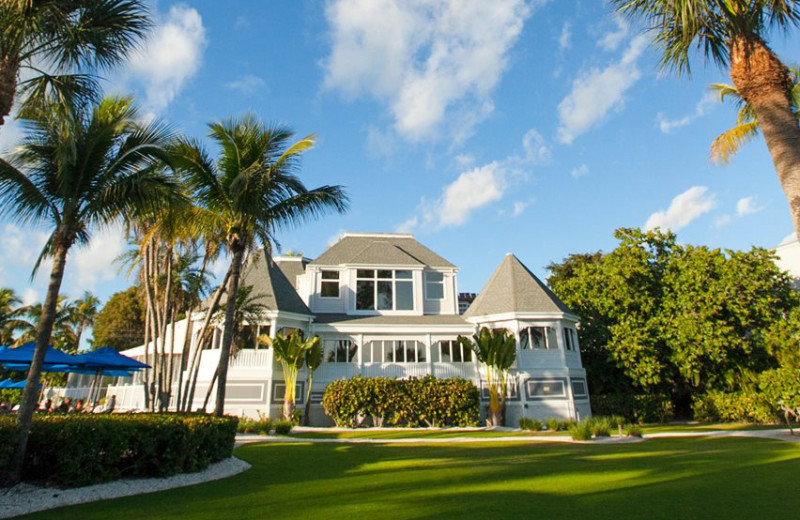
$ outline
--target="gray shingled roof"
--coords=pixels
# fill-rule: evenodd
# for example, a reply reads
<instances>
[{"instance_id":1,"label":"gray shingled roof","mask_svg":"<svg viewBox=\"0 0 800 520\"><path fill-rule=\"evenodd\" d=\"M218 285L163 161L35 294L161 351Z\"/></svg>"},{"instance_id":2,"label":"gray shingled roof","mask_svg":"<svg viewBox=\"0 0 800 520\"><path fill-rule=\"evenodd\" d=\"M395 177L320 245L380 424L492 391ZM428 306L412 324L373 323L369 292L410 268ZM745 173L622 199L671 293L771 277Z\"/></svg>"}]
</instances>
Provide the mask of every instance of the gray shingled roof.
<instances>
[{"instance_id":1,"label":"gray shingled roof","mask_svg":"<svg viewBox=\"0 0 800 520\"><path fill-rule=\"evenodd\" d=\"M317 258L310 263L314 265L329 266L345 264L382 265L409 265L426 266L436 268L454 268L455 266L420 243L410 235L388 234L377 234L361 235L346 235Z\"/></svg>"},{"instance_id":2,"label":"gray shingled roof","mask_svg":"<svg viewBox=\"0 0 800 520\"><path fill-rule=\"evenodd\" d=\"M297 277L305 273L305 268L308 261L306 258L293 258L291 259L275 259L275 262L280 269L295 289L297 289Z\"/></svg>"},{"instance_id":3,"label":"gray shingled roof","mask_svg":"<svg viewBox=\"0 0 800 520\"><path fill-rule=\"evenodd\" d=\"M574 314L556 295L523 264L512 254L507 254L486 285L464 314L465 318L515 312L520 313L542 313L561 312Z\"/></svg>"},{"instance_id":4,"label":"gray shingled roof","mask_svg":"<svg viewBox=\"0 0 800 520\"><path fill-rule=\"evenodd\" d=\"M289 312L311 316L313 314L300 297L292 284L284 273L274 261L262 249L252 254L243 270L243 274L240 280L240 287L252 286L251 296L253 302L263 305L268 310ZM219 305L224 305L227 299L224 294Z\"/></svg>"},{"instance_id":5,"label":"gray shingled roof","mask_svg":"<svg viewBox=\"0 0 800 520\"><path fill-rule=\"evenodd\" d=\"M401 316L395 315L374 315L370 316L320 313L316 315L315 324L335 324L358 325L417 325L424 326L447 325L456 325L471 326L461 315L433 315Z\"/></svg>"}]
</instances>

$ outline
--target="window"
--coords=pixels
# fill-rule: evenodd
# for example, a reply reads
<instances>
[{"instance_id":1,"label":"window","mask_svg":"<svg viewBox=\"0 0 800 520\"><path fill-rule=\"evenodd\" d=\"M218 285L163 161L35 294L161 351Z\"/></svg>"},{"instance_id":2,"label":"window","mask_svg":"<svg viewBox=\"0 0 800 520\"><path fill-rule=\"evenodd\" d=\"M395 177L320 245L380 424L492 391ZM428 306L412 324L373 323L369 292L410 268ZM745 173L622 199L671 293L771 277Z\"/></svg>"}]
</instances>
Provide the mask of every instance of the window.
<instances>
[{"instance_id":1,"label":"window","mask_svg":"<svg viewBox=\"0 0 800 520\"><path fill-rule=\"evenodd\" d=\"M283 402L285 396L286 386L284 382L275 382L273 386L272 402L274 403ZM295 397L296 404L304 404L304 382L297 382L296 384Z\"/></svg>"},{"instance_id":2,"label":"window","mask_svg":"<svg viewBox=\"0 0 800 520\"><path fill-rule=\"evenodd\" d=\"M576 398L584 398L588 397L586 382L584 379L573 379L571 380L573 395Z\"/></svg>"},{"instance_id":3,"label":"window","mask_svg":"<svg viewBox=\"0 0 800 520\"><path fill-rule=\"evenodd\" d=\"M548 327L536 326L526 328L520 331L520 348L523 350L548 349L558 349L557 334L555 327Z\"/></svg>"},{"instance_id":4,"label":"window","mask_svg":"<svg viewBox=\"0 0 800 520\"><path fill-rule=\"evenodd\" d=\"M558 379L554 380L538 379L531 379L526 382L526 386L528 397L533 399L562 398L566 397L565 386L565 380Z\"/></svg>"},{"instance_id":5,"label":"window","mask_svg":"<svg viewBox=\"0 0 800 520\"><path fill-rule=\"evenodd\" d=\"M366 344L363 354L365 363L421 363L426 361L425 345L419 341L409 340L374 340Z\"/></svg>"},{"instance_id":6,"label":"window","mask_svg":"<svg viewBox=\"0 0 800 520\"><path fill-rule=\"evenodd\" d=\"M570 328L564 327L563 331L564 331L565 346L568 351L576 350L576 335L574 329Z\"/></svg>"},{"instance_id":7,"label":"window","mask_svg":"<svg viewBox=\"0 0 800 520\"><path fill-rule=\"evenodd\" d=\"M339 271L329 271L323 270L321 273L320 292L320 296L324 298L340 298Z\"/></svg>"},{"instance_id":8,"label":"window","mask_svg":"<svg viewBox=\"0 0 800 520\"><path fill-rule=\"evenodd\" d=\"M506 383L506 400L519 400L519 388L516 380L510 379ZM480 389L481 399L484 401L489 401L490 399L489 389L488 388L485 381L482 381Z\"/></svg>"},{"instance_id":9,"label":"window","mask_svg":"<svg viewBox=\"0 0 800 520\"><path fill-rule=\"evenodd\" d=\"M427 272L425 275L425 298L431 300L439 300L444 299L444 277L443 273L437 272Z\"/></svg>"},{"instance_id":10,"label":"window","mask_svg":"<svg viewBox=\"0 0 800 520\"><path fill-rule=\"evenodd\" d=\"M472 362L473 356L472 349L465 347L459 342L455 340L443 340L437 342L432 349L433 362L451 363L458 362Z\"/></svg>"},{"instance_id":11,"label":"window","mask_svg":"<svg viewBox=\"0 0 800 520\"><path fill-rule=\"evenodd\" d=\"M358 347L352 340L343 339L339 340L327 340L323 342L324 354L324 358L325 363L358 363L357 357Z\"/></svg>"},{"instance_id":12,"label":"window","mask_svg":"<svg viewBox=\"0 0 800 520\"><path fill-rule=\"evenodd\" d=\"M414 306L412 272L407 270L357 270L356 293L356 310L379 310L383 311L402 310L413 310Z\"/></svg>"}]
</instances>

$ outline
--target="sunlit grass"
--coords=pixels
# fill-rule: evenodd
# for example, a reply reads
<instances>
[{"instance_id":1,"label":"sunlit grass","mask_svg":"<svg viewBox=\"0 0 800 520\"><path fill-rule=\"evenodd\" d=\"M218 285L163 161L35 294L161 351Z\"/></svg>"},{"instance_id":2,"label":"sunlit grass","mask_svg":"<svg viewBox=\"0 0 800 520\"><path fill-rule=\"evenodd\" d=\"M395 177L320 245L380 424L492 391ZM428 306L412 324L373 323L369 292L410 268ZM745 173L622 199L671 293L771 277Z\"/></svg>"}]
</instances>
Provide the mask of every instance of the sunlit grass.
<instances>
[{"instance_id":1,"label":"sunlit grass","mask_svg":"<svg viewBox=\"0 0 800 520\"><path fill-rule=\"evenodd\" d=\"M516 442L477 442L465 444L316 444L297 442L255 444L238 448L236 454L253 465L252 469L238 476L198 486L39 513L31 518L70 520L108 519L129 520L172 518L201 519L361 519L456 518L460 520L506 518L610 519L628 518L669 519L684 518L723 519L781 518L800 507L796 476L800 475L800 445L773 440L734 438L674 438L627 444L594 444L586 445Z\"/></svg>"}]
</instances>

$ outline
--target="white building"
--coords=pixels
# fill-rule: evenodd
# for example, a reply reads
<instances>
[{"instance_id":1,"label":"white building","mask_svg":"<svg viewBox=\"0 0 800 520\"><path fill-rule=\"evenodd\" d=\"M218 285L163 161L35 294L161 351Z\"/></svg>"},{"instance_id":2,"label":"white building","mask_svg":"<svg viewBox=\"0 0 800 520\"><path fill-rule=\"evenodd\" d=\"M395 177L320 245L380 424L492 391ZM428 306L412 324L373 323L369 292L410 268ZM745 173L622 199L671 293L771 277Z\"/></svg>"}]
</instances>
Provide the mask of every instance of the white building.
<instances>
[{"instance_id":1,"label":"white building","mask_svg":"<svg viewBox=\"0 0 800 520\"><path fill-rule=\"evenodd\" d=\"M793 278L795 288L800 289L800 243L796 238L792 238L783 242L776 247L774 251L777 257L775 262L780 269L787 272Z\"/></svg>"},{"instance_id":2,"label":"white building","mask_svg":"<svg viewBox=\"0 0 800 520\"><path fill-rule=\"evenodd\" d=\"M311 424L331 424L322 409L321 399L327 384L339 378L383 376L401 378L431 374L438 377L460 377L471 379L482 391L483 404L489 404L480 368L471 351L463 349L455 338L475 333L480 326L509 329L518 339L517 361L510 372L507 407L507 424L514 425L520 416L537 417L583 418L590 415L588 390L577 339L578 318L534 275L514 256L508 253L481 292L463 315L459 315L457 267L406 234L352 234L347 234L315 260L296 257L280 257L273 260L260 251L251 256L243 272L242 286L252 286L251 297L266 309L257 323L248 323L242 347L230 361L226 393L226 413L253 415L260 412L280 417L284 388L282 371L271 350L258 347L256 336L295 329L323 340L324 361L313 377ZM200 406L219 360L221 333L219 329L202 355L193 409ZM109 393L115 393L122 407L139 408L144 403L142 385L110 387ZM301 409L306 392L307 372L304 368L298 377L297 406ZM185 341L186 321L176 326L176 356ZM143 346L124 352L141 359Z\"/></svg>"}]
</instances>

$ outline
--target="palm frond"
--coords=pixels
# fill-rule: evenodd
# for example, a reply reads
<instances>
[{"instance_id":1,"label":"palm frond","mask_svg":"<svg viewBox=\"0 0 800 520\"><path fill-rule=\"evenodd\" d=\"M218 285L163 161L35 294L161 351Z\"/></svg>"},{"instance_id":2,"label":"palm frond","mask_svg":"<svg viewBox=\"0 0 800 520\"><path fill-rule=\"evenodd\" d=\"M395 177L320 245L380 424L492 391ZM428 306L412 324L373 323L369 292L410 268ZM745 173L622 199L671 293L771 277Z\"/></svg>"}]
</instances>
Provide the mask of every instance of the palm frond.
<instances>
[{"instance_id":1,"label":"palm frond","mask_svg":"<svg viewBox=\"0 0 800 520\"><path fill-rule=\"evenodd\" d=\"M760 130L756 121L751 121L740 124L724 132L714 139L711 146L711 161L717 163L728 163L733 155L739 150L741 146L748 142L758 135Z\"/></svg>"}]
</instances>

